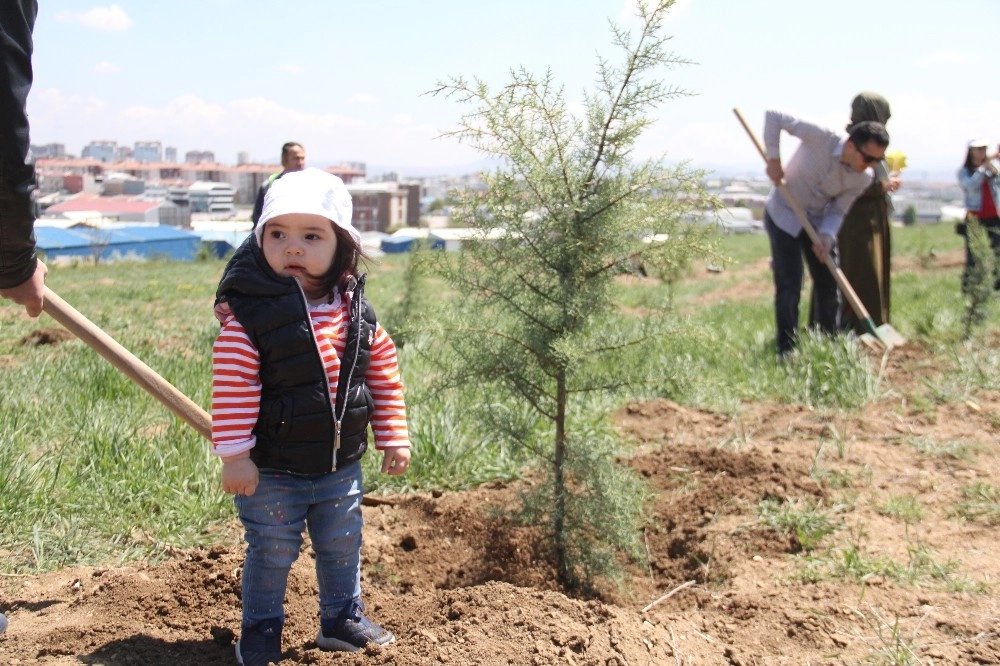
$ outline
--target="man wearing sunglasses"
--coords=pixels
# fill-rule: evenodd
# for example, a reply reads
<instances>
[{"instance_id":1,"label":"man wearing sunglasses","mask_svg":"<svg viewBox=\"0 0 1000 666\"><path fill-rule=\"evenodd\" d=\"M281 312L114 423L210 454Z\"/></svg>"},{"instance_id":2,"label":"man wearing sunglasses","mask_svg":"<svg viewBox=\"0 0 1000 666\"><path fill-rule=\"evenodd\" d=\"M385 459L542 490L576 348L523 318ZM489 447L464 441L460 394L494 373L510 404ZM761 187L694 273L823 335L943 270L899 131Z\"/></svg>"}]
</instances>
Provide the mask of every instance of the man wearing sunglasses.
<instances>
[{"instance_id":1,"label":"man wearing sunglasses","mask_svg":"<svg viewBox=\"0 0 1000 666\"><path fill-rule=\"evenodd\" d=\"M820 329L831 334L839 330L840 295L835 279L823 262L830 256L837 262L837 236L846 213L854 201L872 182L873 173L869 167L883 158L890 139L884 125L868 120L853 126L847 136L778 111L768 110L765 115L764 142L768 159L766 173L776 186L784 180L789 192L805 213L821 241L814 244L803 230L798 218L778 188L772 188L765 203L764 223L770 240L774 281L778 353L783 357L795 348L798 328L798 312L803 276L803 263L807 264L813 283L813 311ZM800 139L801 143L784 168L781 163L779 141L782 130Z\"/></svg>"}]
</instances>

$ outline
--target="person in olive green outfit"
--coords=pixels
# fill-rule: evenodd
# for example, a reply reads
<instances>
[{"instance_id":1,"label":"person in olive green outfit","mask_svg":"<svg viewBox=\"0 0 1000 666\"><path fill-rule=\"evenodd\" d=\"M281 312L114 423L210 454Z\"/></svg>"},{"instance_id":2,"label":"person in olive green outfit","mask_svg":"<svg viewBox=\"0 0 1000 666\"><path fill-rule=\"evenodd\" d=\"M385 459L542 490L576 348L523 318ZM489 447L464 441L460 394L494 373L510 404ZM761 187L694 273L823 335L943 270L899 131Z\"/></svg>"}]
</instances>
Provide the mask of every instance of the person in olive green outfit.
<instances>
[{"instance_id":1,"label":"person in olive green outfit","mask_svg":"<svg viewBox=\"0 0 1000 666\"><path fill-rule=\"evenodd\" d=\"M889 195L901 185L897 174L890 174L886 160L881 160L873 165L875 177L872 183L854 202L846 215L838 236L840 252L840 266L846 278L869 313L876 327L890 322L890 263L891 258L889 217L893 209ZM890 107L886 99L877 93L863 92L855 97L852 103L851 121L848 128L861 121L875 121L885 124L890 117ZM844 329L862 333L867 332L862 319L856 314L845 298L841 312L841 324Z\"/></svg>"}]
</instances>

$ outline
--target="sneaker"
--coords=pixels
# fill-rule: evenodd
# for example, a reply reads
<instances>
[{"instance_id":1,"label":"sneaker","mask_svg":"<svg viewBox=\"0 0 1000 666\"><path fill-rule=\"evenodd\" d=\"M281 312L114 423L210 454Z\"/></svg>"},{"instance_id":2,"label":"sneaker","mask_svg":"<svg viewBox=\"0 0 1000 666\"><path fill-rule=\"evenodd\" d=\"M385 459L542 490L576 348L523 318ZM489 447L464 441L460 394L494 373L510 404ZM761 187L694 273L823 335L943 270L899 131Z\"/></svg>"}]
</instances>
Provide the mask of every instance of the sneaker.
<instances>
[{"instance_id":1,"label":"sneaker","mask_svg":"<svg viewBox=\"0 0 1000 666\"><path fill-rule=\"evenodd\" d=\"M272 663L278 663L282 660L281 641L283 621L279 618L272 618L243 629L242 635L235 645L236 657L239 664L243 666L265 666Z\"/></svg>"},{"instance_id":2,"label":"sneaker","mask_svg":"<svg viewBox=\"0 0 1000 666\"><path fill-rule=\"evenodd\" d=\"M352 602L338 618L332 620L324 618L321 622L321 628L317 638L317 644L321 649L329 651L354 652L372 643L382 646L395 642L395 636L385 628L374 623L363 614L364 608L363 602L359 600Z\"/></svg>"}]
</instances>

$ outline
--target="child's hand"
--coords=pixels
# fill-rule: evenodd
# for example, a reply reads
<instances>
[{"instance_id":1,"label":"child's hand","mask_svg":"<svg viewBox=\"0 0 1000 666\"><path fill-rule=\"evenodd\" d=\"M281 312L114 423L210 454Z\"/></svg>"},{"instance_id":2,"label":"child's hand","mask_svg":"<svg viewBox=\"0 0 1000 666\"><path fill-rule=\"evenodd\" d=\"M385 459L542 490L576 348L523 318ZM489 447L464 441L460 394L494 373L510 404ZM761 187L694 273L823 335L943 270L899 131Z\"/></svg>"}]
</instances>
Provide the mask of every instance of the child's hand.
<instances>
[{"instance_id":1,"label":"child's hand","mask_svg":"<svg viewBox=\"0 0 1000 666\"><path fill-rule=\"evenodd\" d=\"M411 456L411 452L409 447L391 447L384 450L381 472L390 475L400 475L406 472Z\"/></svg>"},{"instance_id":2,"label":"child's hand","mask_svg":"<svg viewBox=\"0 0 1000 666\"><path fill-rule=\"evenodd\" d=\"M257 466L249 457L249 451L237 456L223 459L222 484L224 491L231 494L240 494L246 496L253 496L259 481L259 472Z\"/></svg>"},{"instance_id":3,"label":"child's hand","mask_svg":"<svg viewBox=\"0 0 1000 666\"><path fill-rule=\"evenodd\" d=\"M224 324L231 314L231 307L227 302L223 301L214 306L214 314L217 320L222 324Z\"/></svg>"}]
</instances>

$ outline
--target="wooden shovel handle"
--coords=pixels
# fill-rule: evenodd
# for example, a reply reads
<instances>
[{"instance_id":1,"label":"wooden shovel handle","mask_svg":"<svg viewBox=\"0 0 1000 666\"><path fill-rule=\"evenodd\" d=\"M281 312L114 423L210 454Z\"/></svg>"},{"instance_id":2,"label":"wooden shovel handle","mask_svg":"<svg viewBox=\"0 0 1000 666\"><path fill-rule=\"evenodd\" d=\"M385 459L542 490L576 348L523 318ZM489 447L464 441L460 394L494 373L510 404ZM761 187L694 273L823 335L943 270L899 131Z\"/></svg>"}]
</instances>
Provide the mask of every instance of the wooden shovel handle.
<instances>
[{"instance_id":1,"label":"wooden shovel handle","mask_svg":"<svg viewBox=\"0 0 1000 666\"><path fill-rule=\"evenodd\" d=\"M88 345L191 426L206 439L211 440L211 416L144 363L57 295L50 288L45 287L43 310Z\"/></svg>"},{"instance_id":2,"label":"wooden shovel handle","mask_svg":"<svg viewBox=\"0 0 1000 666\"><path fill-rule=\"evenodd\" d=\"M875 328L869 313L839 267L832 258L828 253L824 262L833 275L841 291L845 296L858 318L865 322L871 333L876 334ZM784 182L783 182L777 186L782 195L794 212L803 228L814 243L819 243L819 236L810 223L805 212L791 194ZM764 148L737 108L733 108L734 113L766 163L767 157Z\"/></svg>"}]
</instances>

